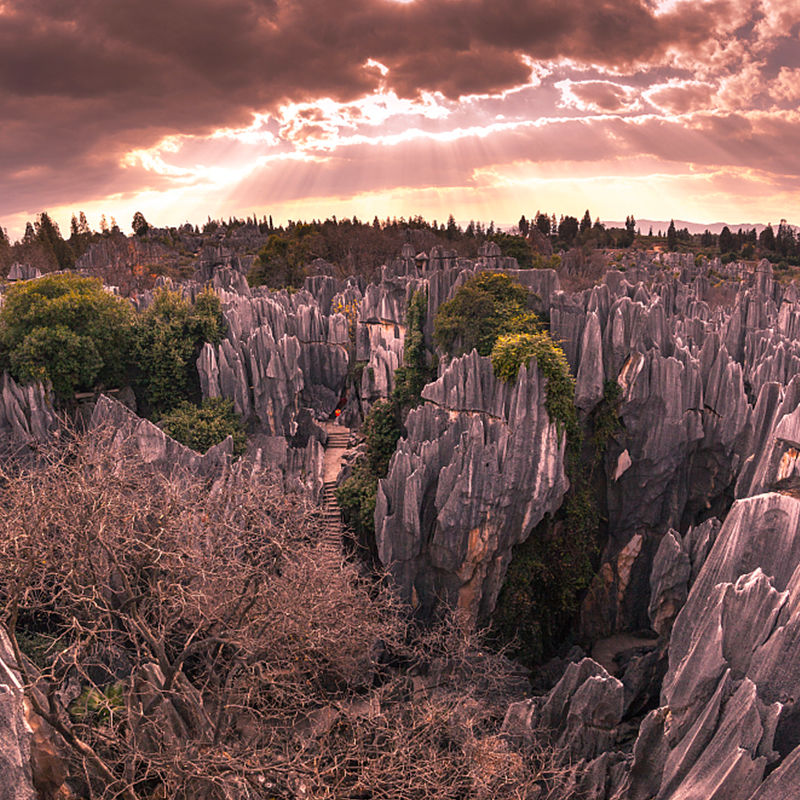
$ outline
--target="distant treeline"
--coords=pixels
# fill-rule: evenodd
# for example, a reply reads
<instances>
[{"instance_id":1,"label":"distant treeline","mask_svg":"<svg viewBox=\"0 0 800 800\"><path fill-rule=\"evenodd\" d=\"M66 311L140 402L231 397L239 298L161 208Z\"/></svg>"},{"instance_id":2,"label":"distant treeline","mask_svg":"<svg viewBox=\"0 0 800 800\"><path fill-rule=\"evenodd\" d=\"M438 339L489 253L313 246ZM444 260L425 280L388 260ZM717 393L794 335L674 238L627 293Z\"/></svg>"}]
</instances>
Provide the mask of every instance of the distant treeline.
<instances>
[{"instance_id":1,"label":"distant treeline","mask_svg":"<svg viewBox=\"0 0 800 800\"><path fill-rule=\"evenodd\" d=\"M719 233L690 234L688 229L676 229L673 221L666 231L640 230L633 215L627 216L624 227L607 227L587 210L581 218L538 211L529 218L523 214L514 229L502 231L492 222L471 221L462 227L451 214L445 222L428 221L420 215L362 221L356 217L290 222L275 226L271 215L209 219L201 226L186 223L178 227L157 227L149 223L140 211L134 215L131 226L134 234L188 255L196 254L205 243L220 242L239 252L259 256L253 282L294 286L302 279L306 266L316 259L325 259L345 274L373 275L377 266L396 257L403 244L410 242L418 253L438 245L466 257L475 257L481 244L488 240L496 242L504 255L515 257L523 268L555 266L550 254L576 247L587 249L616 249L634 247L701 252L728 260L766 257L776 262L800 265L800 243L792 227L782 220L776 229L769 225L757 236L755 228L733 231L726 227ZM72 216L68 238L64 238L57 223L44 211L32 222L28 222L23 237L14 244L0 227L0 276L16 261L39 268L43 272L71 268L93 243L108 237L122 238L123 234L113 217L102 217L99 231L91 229L83 212Z\"/></svg>"}]
</instances>

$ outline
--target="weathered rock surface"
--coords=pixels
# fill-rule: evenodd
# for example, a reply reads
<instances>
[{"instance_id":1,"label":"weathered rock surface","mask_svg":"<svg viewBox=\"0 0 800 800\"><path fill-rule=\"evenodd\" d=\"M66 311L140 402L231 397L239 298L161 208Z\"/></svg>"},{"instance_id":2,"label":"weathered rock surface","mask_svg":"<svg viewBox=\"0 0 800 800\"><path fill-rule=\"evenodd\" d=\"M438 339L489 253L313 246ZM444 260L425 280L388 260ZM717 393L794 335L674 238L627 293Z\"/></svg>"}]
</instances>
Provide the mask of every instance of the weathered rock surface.
<instances>
[{"instance_id":1,"label":"weathered rock surface","mask_svg":"<svg viewBox=\"0 0 800 800\"><path fill-rule=\"evenodd\" d=\"M7 277L7 280L11 282L29 280L40 277L42 273L39 269L30 265L16 262L10 267Z\"/></svg>"},{"instance_id":2,"label":"weathered rock surface","mask_svg":"<svg viewBox=\"0 0 800 800\"><path fill-rule=\"evenodd\" d=\"M770 778L778 798L792 786L796 794L800 790L793 753L800 743L800 731L795 723L794 700L800 687L800 634L800 500L780 494L763 494L737 502L717 535L673 627L669 645L669 669L662 688L662 707L648 716L639 734L642 744L635 748L633 764L620 798L715 798L735 800L772 796L762 784L768 768L779 767ZM676 541L660 548L657 564L681 564L679 579L692 572L690 552L701 555L710 531L693 532L688 549ZM670 572L659 567L654 573L654 581Z\"/></svg>"},{"instance_id":3,"label":"weathered rock surface","mask_svg":"<svg viewBox=\"0 0 800 800\"><path fill-rule=\"evenodd\" d=\"M7 372L0 379L0 452L14 450L49 440L60 425L53 407L53 399L51 391L40 384L18 385Z\"/></svg>"},{"instance_id":4,"label":"weathered rock surface","mask_svg":"<svg viewBox=\"0 0 800 800\"><path fill-rule=\"evenodd\" d=\"M504 726L508 732L521 723L530 731L543 730L550 732L557 750L573 761L583 758L593 759L612 747L623 712L623 687L621 682L609 675L604 668L586 657L581 662L569 664L562 679L544 698L510 706Z\"/></svg>"},{"instance_id":5,"label":"weathered rock surface","mask_svg":"<svg viewBox=\"0 0 800 800\"><path fill-rule=\"evenodd\" d=\"M485 618L493 609L515 544L525 540L544 515L557 509L568 486L564 471L564 439L544 410L544 380L537 367L522 368L515 385L504 384L495 377L490 361L474 352L452 362L437 381L423 389L424 406L410 412L406 422L408 437L399 443L386 479L379 483L375 520L380 560L388 567L404 597L418 605L424 614L430 613L439 600L465 609L474 619Z\"/></svg>"},{"instance_id":6,"label":"weathered rock surface","mask_svg":"<svg viewBox=\"0 0 800 800\"><path fill-rule=\"evenodd\" d=\"M543 735L548 737L561 764L573 770L571 786L574 796L601 799L607 797L609 789L620 782L624 773L624 758L613 750L624 711L624 689L621 682L608 674L604 668L588 657L577 663L570 663L558 684L546 696L512 704L509 708L503 723L503 732L510 737L539 741Z\"/></svg>"},{"instance_id":7,"label":"weathered rock surface","mask_svg":"<svg viewBox=\"0 0 800 800\"><path fill-rule=\"evenodd\" d=\"M161 469L185 469L207 476L212 476L222 471L229 461L233 450L233 443L231 436L202 455L171 438L155 424L138 416L120 402L102 394L94 408L89 425L90 429L107 429L113 432L115 447L132 447L144 461Z\"/></svg>"},{"instance_id":8,"label":"weathered rock surface","mask_svg":"<svg viewBox=\"0 0 800 800\"><path fill-rule=\"evenodd\" d=\"M0 630L0 799L5 800L31 800L35 797L31 764L31 730L26 720L25 703L21 679L17 669L10 643L4 631Z\"/></svg>"},{"instance_id":9,"label":"weathered rock surface","mask_svg":"<svg viewBox=\"0 0 800 800\"><path fill-rule=\"evenodd\" d=\"M617 733L598 744L577 731L590 712L578 685L550 721L584 771L576 773L575 793L598 798L754 798L798 796L798 657L800 586L796 496L800 491L800 290L774 281L769 265L725 264L676 253L629 253L595 286L580 292L563 292L556 273L549 270L520 270L490 242L473 261L436 247L425 253L408 244L374 284L334 278L326 264L294 294L247 288L242 276L248 266L220 246L201 252L195 282L181 289L192 297L209 281L221 298L229 332L219 347L206 346L197 361L204 397L226 396L258 432L249 459L257 468L278 467L288 479L315 491L320 446L313 424L343 406L348 424L356 425L374 401L392 393L395 369L402 363L407 304L416 290L427 292L426 341L431 346L435 312L467 280L481 269L502 270L532 289L576 376L576 406L590 423L600 411L610 381L620 386L619 427L611 436L596 483L607 536L598 573L582 607L580 631L588 640L634 632L655 643L618 661L617 678L587 684L586 696L599 705L601 688L615 702L621 684L621 725L652 707L668 652L669 666L658 708L644 719L632 754L616 752ZM379 487L376 515L378 549L402 593L425 616L442 600L459 605L475 619L486 619L493 609L515 543L527 537L544 514L558 509L566 489L562 443L543 409L543 379L536 369L523 370L515 386L498 383L487 360L471 355L440 367L439 380L425 388L425 404L411 413L387 477ZM6 377L0 386L0 439L24 444L46 438L57 425L44 390L19 387ZM150 428L106 406L99 405L136 439L154 461L201 457L181 454ZM596 268L571 254L561 274L569 277ZM123 262L133 255L115 251L106 254Z\"/></svg>"}]
</instances>

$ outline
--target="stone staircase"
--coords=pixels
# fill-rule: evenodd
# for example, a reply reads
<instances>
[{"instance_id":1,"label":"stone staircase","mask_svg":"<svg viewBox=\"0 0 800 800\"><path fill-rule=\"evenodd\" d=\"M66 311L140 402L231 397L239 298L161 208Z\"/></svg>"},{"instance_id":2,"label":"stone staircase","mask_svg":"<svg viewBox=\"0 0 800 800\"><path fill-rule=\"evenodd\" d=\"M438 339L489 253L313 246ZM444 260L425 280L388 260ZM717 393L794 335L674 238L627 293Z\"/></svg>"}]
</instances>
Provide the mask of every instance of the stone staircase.
<instances>
[{"instance_id":1,"label":"stone staircase","mask_svg":"<svg viewBox=\"0 0 800 800\"><path fill-rule=\"evenodd\" d=\"M336 499L336 478L340 470L342 457L350 442L350 429L330 423L326 428L328 435L324 456L323 469L322 518L322 535L319 549L335 558L342 558L342 538L345 530L341 517L341 512Z\"/></svg>"}]
</instances>

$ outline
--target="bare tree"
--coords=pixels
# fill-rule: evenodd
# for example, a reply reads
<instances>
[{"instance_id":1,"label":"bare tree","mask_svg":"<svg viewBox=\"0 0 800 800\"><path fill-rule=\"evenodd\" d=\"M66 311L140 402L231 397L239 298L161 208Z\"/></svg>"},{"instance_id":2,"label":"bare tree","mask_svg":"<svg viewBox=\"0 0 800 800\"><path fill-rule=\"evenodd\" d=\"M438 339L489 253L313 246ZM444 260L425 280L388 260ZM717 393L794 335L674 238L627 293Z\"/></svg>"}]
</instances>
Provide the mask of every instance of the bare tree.
<instances>
[{"instance_id":1,"label":"bare tree","mask_svg":"<svg viewBox=\"0 0 800 800\"><path fill-rule=\"evenodd\" d=\"M103 798L388 798L545 797L557 790L559 775L546 749L515 749L498 734L503 712L514 695L514 672L503 658L477 650L475 639L454 619L432 630L419 632L382 582L360 576L355 566L333 559L317 547L319 525L315 510L300 497L280 494L274 475L240 472L210 487L194 476L159 473L101 431L46 452L35 468L0 468L0 602L33 710L57 733L68 756L72 788L83 796Z\"/></svg>"}]
</instances>

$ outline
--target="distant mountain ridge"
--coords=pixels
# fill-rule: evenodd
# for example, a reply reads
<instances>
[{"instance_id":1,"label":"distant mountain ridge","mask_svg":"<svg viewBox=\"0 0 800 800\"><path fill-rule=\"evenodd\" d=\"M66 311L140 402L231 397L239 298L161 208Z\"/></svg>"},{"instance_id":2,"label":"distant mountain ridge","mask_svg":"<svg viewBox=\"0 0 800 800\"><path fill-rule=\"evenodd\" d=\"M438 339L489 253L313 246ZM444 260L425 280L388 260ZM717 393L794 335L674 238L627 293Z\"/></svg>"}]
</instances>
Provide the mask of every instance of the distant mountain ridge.
<instances>
[{"instance_id":1,"label":"distant mountain ridge","mask_svg":"<svg viewBox=\"0 0 800 800\"><path fill-rule=\"evenodd\" d=\"M733 233L740 229L749 230L755 228L758 234L767 226L762 223L735 223L717 222L709 224L705 224L675 219L674 224L677 229L688 229L690 234L701 234L706 230L718 235L726 225ZM646 234L651 226L655 234L660 230L665 234L669 226L669 220L662 220L636 219L636 227ZM606 227L624 227L624 221L602 221ZM771 221L773 229L776 230L780 220ZM797 225L791 226L795 231L799 230Z\"/></svg>"}]
</instances>

